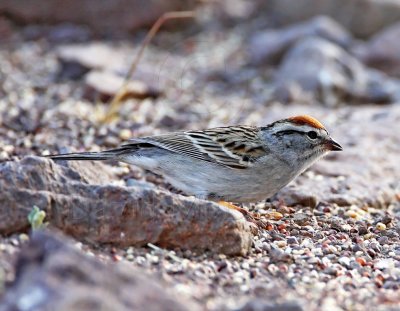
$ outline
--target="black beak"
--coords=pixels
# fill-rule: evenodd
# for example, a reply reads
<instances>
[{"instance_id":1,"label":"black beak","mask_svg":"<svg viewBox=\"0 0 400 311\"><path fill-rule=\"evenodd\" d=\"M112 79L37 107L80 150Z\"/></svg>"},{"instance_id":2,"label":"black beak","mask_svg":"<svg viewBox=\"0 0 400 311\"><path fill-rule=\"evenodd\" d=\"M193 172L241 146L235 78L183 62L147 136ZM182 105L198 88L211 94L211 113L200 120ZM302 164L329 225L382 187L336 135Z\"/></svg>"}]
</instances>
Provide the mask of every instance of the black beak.
<instances>
[{"instance_id":1,"label":"black beak","mask_svg":"<svg viewBox=\"0 0 400 311\"><path fill-rule=\"evenodd\" d=\"M327 143L325 143L328 150L333 151L341 151L344 149L339 145L341 144L339 144L332 139L330 138L325 142Z\"/></svg>"}]
</instances>

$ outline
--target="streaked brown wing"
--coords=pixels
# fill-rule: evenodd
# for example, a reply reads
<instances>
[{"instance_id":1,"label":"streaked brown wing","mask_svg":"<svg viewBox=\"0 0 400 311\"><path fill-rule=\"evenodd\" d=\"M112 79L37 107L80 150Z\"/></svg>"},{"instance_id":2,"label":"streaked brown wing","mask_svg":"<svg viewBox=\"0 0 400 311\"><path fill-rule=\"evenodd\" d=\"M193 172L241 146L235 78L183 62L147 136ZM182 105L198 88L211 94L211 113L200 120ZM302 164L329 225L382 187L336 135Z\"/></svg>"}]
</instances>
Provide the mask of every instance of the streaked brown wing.
<instances>
[{"instance_id":1,"label":"streaked brown wing","mask_svg":"<svg viewBox=\"0 0 400 311\"><path fill-rule=\"evenodd\" d=\"M252 165L256 160L265 155L267 152L260 143L258 135L258 131L257 127L239 126L225 127L210 129L202 131L191 131L155 136L141 138L130 140L134 143L149 143L168 150L197 159L215 163L237 169L244 169Z\"/></svg>"}]
</instances>

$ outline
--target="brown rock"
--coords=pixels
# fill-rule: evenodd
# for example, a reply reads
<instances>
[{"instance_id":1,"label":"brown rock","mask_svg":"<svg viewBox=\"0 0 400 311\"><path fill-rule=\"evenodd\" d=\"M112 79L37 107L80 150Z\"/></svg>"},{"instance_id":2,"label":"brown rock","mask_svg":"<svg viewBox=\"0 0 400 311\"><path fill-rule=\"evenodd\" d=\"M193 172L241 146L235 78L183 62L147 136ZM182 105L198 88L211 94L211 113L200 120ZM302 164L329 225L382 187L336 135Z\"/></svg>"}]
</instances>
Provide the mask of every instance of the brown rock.
<instances>
[{"instance_id":1,"label":"brown rock","mask_svg":"<svg viewBox=\"0 0 400 311\"><path fill-rule=\"evenodd\" d=\"M23 24L42 23L51 24L67 22L71 23L87 25L96 32L101 33L118 33L122 31L129 31L153 24L162 14L169 11L186 10L194 8L195 2L178 0L168 1L152 0L148 1L130 0L117 0L113 1L101 0L76 0L62 1L38 0L33 2L28 0L12 1L14 0L2 0L0 3L0 12Z\"/></svg>"},{"instance_id":2,"label":"brown rock","mask_svg":"<svg viewBox=\"0 0 400 311\"><path fill-rule=\"evenodd\" d=\"M308 21L277 30L265 30L255 34L250 40L249 47L249 51L251 62L256 64L260 63L273 64L278 63L282 57L286 52L295 42L308 36L319 37L327 40L343 47L348 47L352 39L350 34L340 25L330 18L325 16L318 16Z\"/></svg>"},{"instance_id":3,"label":"brown rock","mask_svg":"<svg viewBox=\"0 0 400 311\"><path fill-rule=\"evenodd\" d=\"M6 40L11 38L14 33L14 30L12 25L8 19L3 17L0 14L0 41Z\"/></svg>"},{"instance_id":4,"label":"brown rock","mask_svg":"<svg viewBox=\"0 0 400 311\"><path fill-rule=\"evenodd\" d=\"M111 72L101 71L92 71L86 75L85 80L86 86L85 97L90 100L100 100L104 102L108 101L117 94L119 90L124 84L124 78ZM142 99L149 97L155 98L162 94L160 90L147 85L143 82L138 80L132 80L127 83L123 99L134 98Z\"/></svg>"},{"instance_id":5,"label":"brown rock","mask_svg":"<svg viewBox=\"0 0 400 311\"><path fill-rule=\"evenodd\" d=\"M93 69L112 71L124 73L123 68L127 68L126 64L132 61L132 55L129 56L127 51L112 47L106 44L98 42L94 42L92 43L72 44L60 46L57 50L57 55L61 65L59 75L63 78L76 79L81 78L84 74Z\"/></svg>"},{"instance_id":6,"label":"brown rock","mask_svg":"<svg viewBox=\"0 0 400 311\"><path fill-rule=\"evenodd\" d=\"M115 94L123 82L123 78L127 73L129 66L133 60L136 53L132 48L118 48L99 42L93 43L88 43L63 45L58 48L57 54L60 65L58 75L58 79L70 79L75 80L80 79L85 76L85 81L87 86L86 95L90 100L99 99L107 100ZM147 67L144 63L140 63L136 69L130 82L127 95L138 98L153 97L160 96L166 84L167 78L161 73L153 68Z\"/></svg>"},{"instance_id":7,"label":"brown rock","mask_svg":"<svg viewBox=\"0 0 400 311\"><path fill-rule=\"evenodd\" d=\"M16 264L16 277L13 283L6 289L0 309L1 311L14 310L92 310L96 309L111 310L199 310L198 305L181 297L157 283L156 280L129 265L121 263L106 264L93 257L86 256L81 253L60 235L53 232L43 232L37 231L32 234L31 239L21 252Z\"/></svg>"},{"instance_id":8,"label":"brown rock","mask_svg":"<svg viewBox=\"0 0 400 311\"><path fill-rule=\"evenodd\" d=\"M71 44L61 45L56 52L58 59L61 63L61 67L65 66L67 67L73 65L81 68L81 70L85 73L91 70L101 70L114 72L120 74L126 74L129 68L128 64L132 62L135 56L135 50L131 47L118 47L102 42L93 42L89 43ZM140 62L134 74L134 78L140 77L144 79L160 80L160 72L154 73L155 71L153 67L142 62ZM61 72L64 71L62 67Z\"/></svg>"},{"instance_id":9,"label":"brown rock","mask_svg":"<svg viewBox=\"0 0 400 311\"><path fill-rule=\"evenodd\" d=\"M364 46L362 47L361 54L362 60L368 65L376 68L394 76L400 77L400 44L399 40L400 36L400 22L399 22L392 25L373 36L369 42Z\"/></svg>"},{"instance_id":10,"label":"brown rock","mask_svg":"<svg viewBox=\"0 0 400 311\"><path fill-rule=\"evenodd\" d=\"M283 100L288 98L296 100L297 99L287 95L295 84L300 86L303 91L311 94L317 100L328 106L333 106L343 102L356 103L377 102L375 103L389 102L392 100L391 95L383 85L384 80L372 80L370 72L355 58L349 54L343 49L326 40L318 38L306 38L299 41L286 55L276 75L276 89L275 93L279 100ZM283 98L279 98L280 94L285 94Z\"/></svg>"},{"instance_id":11,"label":"brown rock","mask_svg":"<svg viewBox=\"0 0 400 311\"><path fill-rule=\"evenodd\" d=\"M93 176L87 180L79 171L66 166L57 165L53 161L36 157L26 157L20 161L0 163L0 209L3 216L0 222L0 234L8 234L26 229L29 225L26 217L34 205L47 212L47 220L50 224L79 239L96 243L111 243L119 246L155 244L165 247L201 250L210 250L214 252L234 255L247 253L252 242L251 227L240 213L210 202L173 194L165 191L139 187L124 187L87 184L86 181L93 181Z\"/></svg>"},{"instance_id":12,"label":"brown rock","mask_svg":"<svg viewBox=\"0 0 400 311\"><path fill-rule=\"evenodd\" d=\"M357 37L368 37L391 24L400 20L400 2L395 0L382 1L372 0L350 0L346 1L330 0L271 0L264 3L264 12L267 12L275 18L286 24L298 22L312 17L318 15L326 15L332 17Z\"/></svg>"}]
</instances>

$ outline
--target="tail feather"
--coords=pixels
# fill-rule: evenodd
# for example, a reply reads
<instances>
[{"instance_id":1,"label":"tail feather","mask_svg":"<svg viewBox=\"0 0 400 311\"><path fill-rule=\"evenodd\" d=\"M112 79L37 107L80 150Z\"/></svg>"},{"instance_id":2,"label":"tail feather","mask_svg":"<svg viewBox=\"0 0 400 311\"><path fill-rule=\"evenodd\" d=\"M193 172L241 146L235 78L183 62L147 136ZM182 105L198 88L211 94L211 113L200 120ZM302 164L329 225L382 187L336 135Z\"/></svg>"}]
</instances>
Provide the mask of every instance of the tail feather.
<instances>
[{"instance_id":1,"label":"tail feather","mask_svg":"<svg viewBox=\"0 0 400 311\"><path fill-rule=\"evenodd\" d=\"M126 154L132 153L138 150L139 146L132 144L128 144L122 146L118 148L107 150L99 152L83 152L73 153L59 154L44 156L50 158L54 160L104 160L117 159Z\"/></svg>"},{"instance_id":2,"label":"tail feather","mask_svg":"<svg viewBox=\"0 0 400 311\"><path fill-rule=\"evenodd\" d=\"M44 157L50 158L54 160L106 160L115 158L118 155L114 153L100 152L84 152L80 153L72 153L62 154L48 155Z\"/></svg>"}]
</instances>

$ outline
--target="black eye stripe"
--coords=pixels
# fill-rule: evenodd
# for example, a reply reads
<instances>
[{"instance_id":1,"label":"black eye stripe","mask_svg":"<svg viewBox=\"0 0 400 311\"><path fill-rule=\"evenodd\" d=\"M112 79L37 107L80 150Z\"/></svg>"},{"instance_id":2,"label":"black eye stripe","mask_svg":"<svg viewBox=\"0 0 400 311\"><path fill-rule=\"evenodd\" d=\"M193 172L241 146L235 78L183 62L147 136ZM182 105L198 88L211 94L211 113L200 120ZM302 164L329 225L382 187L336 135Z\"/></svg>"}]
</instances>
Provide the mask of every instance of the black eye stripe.
<instances>
[{"instance_id":1,"label":"black eye stripe","mask_svg":"<svg viewBox=\"0 0 400 311\"><path fill-rule=\"evenodd\" d=\"M288 135L295 134L299 134L303 135L308 133L306 133L301 131L295 130L283 130L278 132L275 134L282 135Z\"/></svg>"},{"instance_id":2,"label":"black eye stripe","mask_svg":"<svg viewBox=\"0 0 400 311\"><path fill-rule=\"evenodd\" d=\"M306 132L295 130L283 130L278 132L275 134L280 136L284 135L288 135L297 134L306 135L310 138L312 139L316 139L318 137L318 133L315 131L310 131Z\"/></svg>"}]
</instances>

